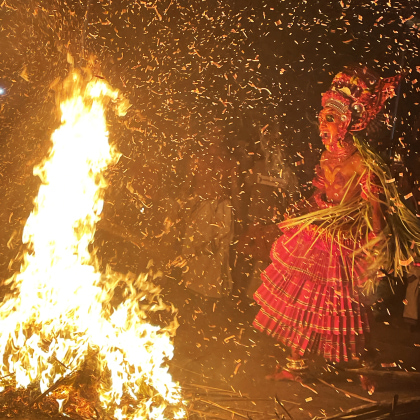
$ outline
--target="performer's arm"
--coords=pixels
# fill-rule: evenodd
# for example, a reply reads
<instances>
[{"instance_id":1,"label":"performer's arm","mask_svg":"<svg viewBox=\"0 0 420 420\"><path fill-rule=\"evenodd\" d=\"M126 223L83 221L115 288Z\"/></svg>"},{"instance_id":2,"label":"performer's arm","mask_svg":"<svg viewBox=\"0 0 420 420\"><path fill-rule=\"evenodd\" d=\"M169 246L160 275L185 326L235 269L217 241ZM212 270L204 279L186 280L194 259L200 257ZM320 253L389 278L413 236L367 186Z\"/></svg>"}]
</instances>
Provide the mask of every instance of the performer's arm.
<instances>
[{"instance_id":1,"label":"performer's arm","mask_svg":"<svg viewBox=\"0 0 420 420\"><path fill-rule=\"evenodd\" d=\"M377 176L371 171L370 171L363 165L364 169L363 174L360 179L360 185L362 189L361 195L363 199L367 200L371 204L372 212L372 229L375 234L379 234L384 228L386 223L384 215L381 208L381 203L380 194L383 193L383 189Z\"/></svg>"},{"instance_id":2,"label":"performer's arm","mask_svg":"<svg viewBox=\"0 0 420 420\"><path fill-rule=\"evenodd\" d=\"M385 225L385 220L381 207L380 203L379 198L379 196L377 200L371 200L370 202L372 206L372 221L373 233L378 234L384 229Z\"/></svg>"},{"instance_id":3,"label":"performer's arm","mask_svg":"<svg viewBox=\"0 0 420 420\"><path fill-rule=\"evenodd\" d=\"M294 217L308 213L320 209L327 208L333 205L327 201L326 196L326 185L325 187L326 180L324 171L322 167L322 157L321 159L321 165L316 165L315 170L315 176L313 180L312 179L312 184L315 188L312 196L307 199L303 198L288 207L284 216L286 218Z\"/></svg>"},{"instance_id":4,"label":"performer's arm","mask_svg":"<svg viewBox=\"0 0 420 420\"><path fill-rule=\"evenodd\" d=\"M326 196L326 182L325 173L323 167L323 161L321 156L321 163L315 167L315 173L316 175L312 182L313 186L316 188L314 192L313 197L319 209L320 208L326 208L331 206L331 203L328 202Z\"/></svg>"}]
</instances>

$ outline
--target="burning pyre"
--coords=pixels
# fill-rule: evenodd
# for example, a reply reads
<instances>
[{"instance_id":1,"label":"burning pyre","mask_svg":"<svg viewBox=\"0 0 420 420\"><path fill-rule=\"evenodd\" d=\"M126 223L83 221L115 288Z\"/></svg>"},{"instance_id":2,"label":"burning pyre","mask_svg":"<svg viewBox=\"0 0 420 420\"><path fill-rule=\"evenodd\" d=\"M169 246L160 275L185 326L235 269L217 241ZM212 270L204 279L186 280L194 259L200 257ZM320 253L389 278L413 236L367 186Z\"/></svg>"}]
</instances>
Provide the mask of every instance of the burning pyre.
<instances>
[{"instance_id":1,"label":"burning pyre","mask_svg":"<svg viewBox=\"0 0 420 420\"><path fill-rule=\"evenodd\" d=\"M160 419L184 417L180 387L173 382L165 362L173 356L171 336L176 327L176 319L163 329L149 324L147 312L167 309L159 297L159 289L147 281L145 275L135 279L109 271L100 274L94 255L89 252L92 245L96 224L100 217L106 183L103 173L107 166L118 162L119 154L108 142L106 107L112 102L122 115L127 109L126 101L103 80L73 71L63 83L60 93L61 126L52 134L52 147L47 158L34 169L34 174L40 177L41 183L33 211L28 219L23 232L23 242L27 247L20 272L10 279L11 291L0 305L0 376L12 380L14 389L37 387L39 396L55 391L59 411L66 415L66 404L74 400L70 378L90 364L89 375L94 378L96 399L100 410L116 419ZM1 390L10 391L10 383L2 382ZM116 290L122 290L120 296L116 296Z\"/></svg>"}]
</instances>

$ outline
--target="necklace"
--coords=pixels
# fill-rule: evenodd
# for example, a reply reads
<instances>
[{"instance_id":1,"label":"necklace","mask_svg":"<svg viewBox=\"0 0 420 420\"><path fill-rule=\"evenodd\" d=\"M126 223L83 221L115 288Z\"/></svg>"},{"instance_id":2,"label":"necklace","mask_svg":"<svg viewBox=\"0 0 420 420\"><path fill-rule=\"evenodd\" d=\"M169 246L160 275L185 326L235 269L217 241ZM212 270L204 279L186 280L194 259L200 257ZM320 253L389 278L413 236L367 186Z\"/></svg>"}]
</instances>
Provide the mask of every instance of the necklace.
<instances>
[{"instance_id":1,"label":"necklace","mask_svg":"<svg viewBox=\"0 0 420 420\"><path fill-rule=\"evenodd\" d=\"M354 142L345 137L341 139L341 142L338 138L336 141L337 146L339 145L339 147L334 147L332 150L326 150L326 158L330 161L335 161L338 163L342 162L346 160L350 157L357 151L357 147L355 146Z\"/></svg>"}]
</instances>

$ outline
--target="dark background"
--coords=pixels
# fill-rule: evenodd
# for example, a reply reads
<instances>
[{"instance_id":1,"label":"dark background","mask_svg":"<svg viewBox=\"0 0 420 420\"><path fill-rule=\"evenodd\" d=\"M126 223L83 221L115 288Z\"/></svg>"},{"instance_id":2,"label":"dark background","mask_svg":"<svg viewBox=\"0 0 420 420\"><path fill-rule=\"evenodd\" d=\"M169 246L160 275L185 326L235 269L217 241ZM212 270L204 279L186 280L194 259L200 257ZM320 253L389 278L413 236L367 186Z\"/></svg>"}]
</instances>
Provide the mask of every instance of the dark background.
<instances>
[{"instance_id":1,"label":"dark background","mask_svg":"<svg viewBox=\"0 0 420 420\"><path fill-rule=\"evenodd\" d=\"M188 151L198 143L215 121L224 126L227 133L226 141L233 155L242 163L253 150L261 127L276 121L286 162L291 165L299 179L302 193L307 193L322 146L315 126L321 95L328 87L333 75L349 64L368 65L384 77L392 76L403 68L407 71L398 103L395 97L386 110L389 129L398 104L394 135L386 128L374 145L391 164L395 153L402 155L403 165L397 170L405 176L404 192L417 191L419 175L420 75L419 45L420 31L419 1L314 1L291 0L281 1L253 0L205 1L196 0L126 1L105 0L63 1L8 0L0 2L0 85L5 91L0 97L0 279L6 279L19 268L18 254L23 226L31 210L39 182L32 174L32 167L43 159L50 146L49 138L59 122L51 84L69 72L68 54L72 55L76 68L94 62L94 70L123 92L132 105L126 117L120 118L110 115L110 141L116 144L123 155L112 176L118 180L128 168L152 159L160 161L167 169L162 175L162 182L174 184L174 192L183 183L179 170Z\"/></svg>"}]
</instances>

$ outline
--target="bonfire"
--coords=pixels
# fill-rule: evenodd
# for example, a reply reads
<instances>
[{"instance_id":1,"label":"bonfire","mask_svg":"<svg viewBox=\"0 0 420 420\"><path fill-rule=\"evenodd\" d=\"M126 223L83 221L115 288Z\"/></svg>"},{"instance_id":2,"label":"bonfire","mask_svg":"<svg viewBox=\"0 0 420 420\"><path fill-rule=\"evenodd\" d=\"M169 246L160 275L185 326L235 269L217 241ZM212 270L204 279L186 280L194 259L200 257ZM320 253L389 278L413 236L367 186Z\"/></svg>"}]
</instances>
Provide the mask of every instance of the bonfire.
<instances>
[{"instance_id":1,"label":"bonfire","mask_svg":"<svg viewBox=\"0 0 420 420\"><path fill-rule=\"evenodd\" d=\"M148 323L150 311L169 310L159 295L160 289L152 284L145 275L138 277L116 273L109 269L101 273L92 248L96 223L100 220L107 183L103 173L109 165L116 164L120 155L109 143L106 119L106 109L112 106L123 116L129 106L118 90L113 90L105 80L73 70L58 89L61 124L52 135L52 145L48 155L33 171L42 180L34 207L25 225L22 241L26 248L20 272L8 280L11 290L0 305L0 373L1 379L0 416L11 417L31 412L70 418L158 419L179 419L185 417L179 385L173 382L166 363L173 357L172 338L177 325L175 316L165 329Z\"/></svg>"}]
</instances>

